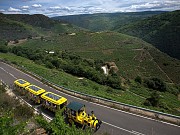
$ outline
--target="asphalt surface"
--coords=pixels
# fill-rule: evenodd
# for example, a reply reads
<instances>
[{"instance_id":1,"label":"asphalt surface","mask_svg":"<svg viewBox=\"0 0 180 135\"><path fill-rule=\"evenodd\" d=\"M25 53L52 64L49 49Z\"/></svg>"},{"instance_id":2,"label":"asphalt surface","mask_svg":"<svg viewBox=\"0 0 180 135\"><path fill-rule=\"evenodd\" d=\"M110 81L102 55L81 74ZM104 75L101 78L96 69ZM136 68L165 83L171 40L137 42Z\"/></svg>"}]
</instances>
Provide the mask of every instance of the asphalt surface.
<instances>
[{"instance_id":1,"label":"asphalt surface","mask_svg":"<svg viewBox=\"0 0 180 135\"><path fill-rule=\"evenodd\" d=\"M69 102L71 101L75 101L80 102L86 105L87 111L90 115L91 110L93 110L98 119L102 120L103 122L100 129L96 132L98 133L102 133L106 132L112 135L180 135L180 126L178 126L171 124L154 120L144 117L122 111L107 107L97 104L82 100L72 96L65 94L54 89L42 83L29 75L26 74L4 63L0 62L0 80L2 80L8 84L8 85L12 85L15 80L21 78L46 90L46 91L50 91L65 97L67 98Z\"/></svg>"}]
</instances>

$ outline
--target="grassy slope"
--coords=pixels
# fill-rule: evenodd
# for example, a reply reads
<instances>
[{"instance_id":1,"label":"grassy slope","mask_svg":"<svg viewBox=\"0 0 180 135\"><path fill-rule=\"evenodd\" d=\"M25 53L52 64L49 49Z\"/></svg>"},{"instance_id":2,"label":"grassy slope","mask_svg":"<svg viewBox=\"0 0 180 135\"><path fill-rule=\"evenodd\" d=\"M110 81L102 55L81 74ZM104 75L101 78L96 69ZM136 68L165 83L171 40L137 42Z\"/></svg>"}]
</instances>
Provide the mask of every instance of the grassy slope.
<instances>
[{"instance_id":1,"label":"grassy slope","mask_svg":"<svg viewBox=\"0 0 180 135\"><path fill-rule=\"evenodd\" d=\"M135 23L131 23L117 29L118 32L125 33L134 36L139 37L148 42L152 44L157 48L171 56L176 58L180 59L180 37L179 39L180 31L180 10L177 11L171 12L170 12L154 16L148 18L143 20L141 20Z\"/></svg>"},{"instance_id":2,"label":"grassy slope","mask_svg":"<svg viewBox=\"0 0 180 135\"><path fill-rule=\"evenodd\" d=\"M41 14L27 15L29 14L5 14L7 15L3 15L7 18L11 20L12 20L24 23L30 25L34 27L39 27L49 29L55 24L55 21L54 21L46 16L45 16Z\"/></svg>"},{"instance_id":3,"label":"grassy slope","mask_svg":"<svg viewBox=\"0 0 180 135\"><path fill-rule=\"evenodd\" d=\"M171 66L175 63L168 57L154 48L150 45L140 39L121 34L112 32L93 33L81 31L74 36L69 35L65 34L59 35L49 38L44 38L48 41L41 41L40 39L32 40L28 40L28 42L23 43L22 46L27 47L33 48L37 48L53 50L66 50L70 51L75 52L80 55L87 58L97 59L101 59L107 61L114 61L117 65L119 69L119 73L122 77L126 78L130 78L132 79L139 75L143 77L158 77L168 82L174 81L175 82L179 82L179 73L177 73L179 66ZM161 62L166 62L170 65L159 68L161 67L158 66L159 62L162 66L164 64ZM160 55L166 61L157 61ZM173 71L168 71L169 67L173 67ZM158 53L158 56L153 55ZM176 61L178 65L180 62ZM165 73L161 68L166 71Z\"/></svg>"},{"instance_id":4,"label":"grassy slope","mask_svg":"<svg viewBox=\"0 0 180 135\"><path fill-rule=\"evenodd\" d=\"M55 32L56 34L67 33L81 30L77 27L59 21L55 21L43 15L37 14L33 15L21 14L4 14L0 13L0 40L4 42L8 40L22 39L30 37L41 36L46 36L44 37L52 36Z\"/></svg>"},{"instance_id":5,"label":"grassy slope","mask_svg":"<svg viewBox=\"0 0 180 135\"><path fill-rule=\"evenodd\" d=\"M12 20L9 19L0 14L0 39L3 40L10 40L19 39L26 38L30 35L35 36L39 34L34 27L31 26L23 23L21 22L16 21Z\"/></svg>"},{"instance_id":6,"label":"grassy slope","mask_svg":"<svg viewBox=\"0 0 180 135\"><path fill-rule=\"evenodd\" d=\"M106 90L109 87L101 85L86 79L80 80L76 77L61 71L49 69L42 66L36 64L32 61L25 58L20 57L12 54L5 54L1 53L0 55L0 59L1 58L11 61L10 62L16 63L19 65L24 67L30 71L31 71L55 83L71 89L89 94L104 97L110 99L111 99L128 103L136 105L140 105L142 101L144 100L138 97L133 99L133 100L131 99L133 95L128 92L117 91L112 94L107 93Z\"/></svg>"},{"instance_id":7,"label":"grassy slope","mask_svg":"<svg viewBox=\"0 0 180 135\"><path fill-rule=\"evenodd\" d=\"M123 33L141 38L155 46L157 48L166 53L172 57L180 59L180 49L179 47L180 41L179 37L180 33L180 10L176 11L170 12L165 13L163 12L151 12L129 13L121 13L103 14L81 15L68 16L56 17L54 19L64 20L68 22L72 23L80 27L81 27L94 31L102 31L111 30Z\"/></svg>"},{"instance_id":8,"label":"grassy slope","mask_svg":"<svg viewBox=\"0 0 180 135\"><path fill-rule=\"evenodd\" d=\"M12 54L6 54L0 53L0 57L16 64L24 67L30 71L35 73L57 84L67 87L67 88L82 92L93 95L99 96L110 99L130 104L145 107L143 103L145 99L144 97L148 97L149 96L151 92L144 88L135 84L133 89L129 91L120 91L114 90L110 93L107 93L107 87L98 84L86 79L82 80L80 80L76 77L58 70L51 70L44 67L36 64L32 61ZM171 94L167 93L161 93L161 101L165 103L167 107L168 105L169 110L166 110L162 108L151 107L149 108L154 109L156 110L170 113L178 115L180 115L179 112L175 111L180 105L180 101L176 99L178 98L177 97ZM137 96L142 94L144 96L143 97L139 96ZM139 95L136 95L132 93L136 93Z\"/></svg>"}]
</instances>

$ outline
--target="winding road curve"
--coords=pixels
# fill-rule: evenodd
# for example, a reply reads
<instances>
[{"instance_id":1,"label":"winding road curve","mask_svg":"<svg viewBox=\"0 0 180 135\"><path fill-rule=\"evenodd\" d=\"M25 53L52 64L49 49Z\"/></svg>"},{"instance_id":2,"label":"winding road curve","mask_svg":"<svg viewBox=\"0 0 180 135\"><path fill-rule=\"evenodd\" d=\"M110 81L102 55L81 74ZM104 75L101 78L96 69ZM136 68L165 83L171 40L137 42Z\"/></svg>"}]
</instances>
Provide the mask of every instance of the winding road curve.
<instances>
[{"instance_id":1,"label":"winding road curve","mask_svg":"<svg viewBox=\"0 0 180 135\"><path fill-rule=\"evenodd\" d=\"M65 97L70 101L77 101L82 103L86 105L87 109L86 109L89 114L91 110L94 110L96 116L103 121L103 123L97 133L104 132L106 132L112 135L179 135L180 133L180 126L178 126L171 124L154 120L152 119L122 111L111 108L101 105L89 102L60 92L42 83L29 75L26 74L18 70L13 67L2 62L0 62L0 80L2 80L8 84L9 85L13 84L13 82L17 79L21 78L28 81L33 84L34 84L43 88L47 91L50 91L58 94Z\"/></svg>"}]
</instances>

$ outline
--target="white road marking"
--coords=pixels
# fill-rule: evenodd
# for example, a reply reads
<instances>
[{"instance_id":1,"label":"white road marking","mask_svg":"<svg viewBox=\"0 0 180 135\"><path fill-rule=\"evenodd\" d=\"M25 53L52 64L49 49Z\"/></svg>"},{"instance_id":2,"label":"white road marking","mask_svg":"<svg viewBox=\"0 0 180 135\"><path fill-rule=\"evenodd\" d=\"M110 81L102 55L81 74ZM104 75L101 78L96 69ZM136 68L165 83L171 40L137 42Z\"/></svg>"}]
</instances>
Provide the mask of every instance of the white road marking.
<instances>
[{"instance_id":1,"label":"white road marking","mask_svg":"<svg viewBox=\"0 0 180 135\"><path fill-rule=\"evenodd\" d=\"M132 130L132 131L119 127L112 124L108 123L104 121L102 121L103 124L107 124L108 125L119 129L130 133L132 134L139 135L145 135L145 134Z\"/></svg>"},{"instance_id":2,"label":"white road marking","mask_svg":"<svg viewBox=\"0 0 180 135\"><path fill-rule=\"evenodd\" d=\"M14 74L9 73L13 78L17 79L18 78L13 75Z\"/></svg>"},{"instance_id":3,"label":"white road marking","mask_svg":"<svg viewBox=\"0 0 180 135\"><path fill-rule=\"evenodd\" d=\"M50 120L54 120L52 118L43 113L41 113L41 114Z\"/></svg>"},{"instance_id":4,"label":"white road marking","mask_svg":"<svg viewBox=\"0 0 180 135\"><path fill-rule=\"evenodd\" d=\"M8 73L4 68L0 67L1 69L7 73Z\"/></svg>"},{"instance_id":5,"label":"white road marking","mask_svg":"<svg viewBox=\"0 0 180 135\"><path fill-rule=\"evenodd\" d=\"M103 105L96 103L90 102L86 100L80 98L70 95L67 94L61 91L54 89L52 89L60 93L64 93L63 94L77 99L80 100L93 104L95 104L95 105L110 109L116 111L122 112L127 114L139 117L153 121L159 122L169 125L177 127L180 127L180 126L170 123L158 120L143 116L135 114L121 110L120 110L113 108ZM10 67L26 75L39 82L43 84L42 82L31 76L25 73L20 70L13 67L5 63L3 63ZM46 83L45 85L47 86Z\"/></svg>"},{"instance_id":6,"label":"white road marking","mask_svg":"<svg viewBox=\"0 0 180 135\"><path fill-rule=\"evenodd\" d=\"M14 78L17 79L12 73L7 72L4 68L0 67L0 69L1 69L5 72L10 75Z\"/></svg>"}]
</instances>

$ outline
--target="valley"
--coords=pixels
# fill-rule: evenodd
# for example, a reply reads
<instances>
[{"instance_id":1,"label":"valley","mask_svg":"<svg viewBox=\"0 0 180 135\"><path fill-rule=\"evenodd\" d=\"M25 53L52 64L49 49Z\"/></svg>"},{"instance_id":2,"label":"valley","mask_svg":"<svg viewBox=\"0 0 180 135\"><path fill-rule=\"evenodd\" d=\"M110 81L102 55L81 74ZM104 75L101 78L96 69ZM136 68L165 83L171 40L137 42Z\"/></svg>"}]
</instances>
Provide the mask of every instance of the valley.
<instances>
[{"instance_id":1,"label":"valley","mask_svg":"<svg viewBox=\"0 0 180 135\"><path fill-rule=\"evenodd\" d=\"M4 34L1 38L0 52L1 50L0 58L21 66L60 85L74 90L93 95L134 105L143 107L174 114L179 115L179 107L180 101L178 101L180 76L180 61L160 51L151 44L148 43L137 37L131 36L114 31L108 31L94 32L63 21L57 21L41 15L24 15L9 15L1 14L1 18L6 18L0 21L4 26L0 32ZM118 68L118 72L111 71L108 76L104 75L101 66L108 62L114 62ZM155 90L160 97L156 105L152 105L148 100ZM13 31L6 29L13 22ZM152 12L150 16L147 13L147 17L152 16ZM83 78L83 80L78 80L78 78ZM53 52L53 54L47 53L48 52ZM36 19L36 23L32 21ZM144 103L148 101L148 105ZM140 18L145 19L146 17L142 17ZM19 31L20 26L22 30Z\"/></svg>"}]
</instances>

